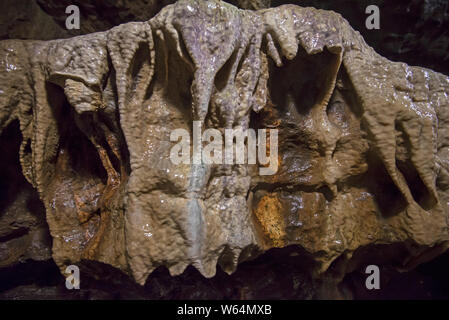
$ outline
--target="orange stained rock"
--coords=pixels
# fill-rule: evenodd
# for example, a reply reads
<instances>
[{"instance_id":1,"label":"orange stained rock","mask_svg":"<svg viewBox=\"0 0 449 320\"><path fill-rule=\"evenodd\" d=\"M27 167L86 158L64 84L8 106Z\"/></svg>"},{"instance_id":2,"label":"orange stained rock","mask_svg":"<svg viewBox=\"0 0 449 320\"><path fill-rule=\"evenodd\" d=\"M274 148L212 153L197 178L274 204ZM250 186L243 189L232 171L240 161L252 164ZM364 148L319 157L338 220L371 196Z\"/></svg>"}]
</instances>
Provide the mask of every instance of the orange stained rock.
<instances>
[{"instance_id":1,"label":"orange stained rock","mask_svg":"<svg viewBox=\"0 0 449 320\"><path fill-rule=\"evenodd\" d=\"M285 221L283 215L283 207L281 202L277 196L273 194L269 194L262 197L256 206L254 210L254 214L261 227L263 234L265 239L270 241L274 247L283 247L285 244L285 238L286 234L285 229L286 228Z\"/></svg>"}]
</instances>

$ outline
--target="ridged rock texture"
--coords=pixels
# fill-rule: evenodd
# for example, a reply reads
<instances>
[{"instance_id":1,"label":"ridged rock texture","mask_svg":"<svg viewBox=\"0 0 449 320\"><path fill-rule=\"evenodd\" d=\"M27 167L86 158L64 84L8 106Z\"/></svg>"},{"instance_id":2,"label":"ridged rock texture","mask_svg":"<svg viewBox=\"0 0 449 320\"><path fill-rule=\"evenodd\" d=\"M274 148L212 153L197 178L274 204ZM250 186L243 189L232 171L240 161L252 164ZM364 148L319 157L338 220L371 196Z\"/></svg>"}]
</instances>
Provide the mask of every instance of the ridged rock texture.
<instances>
[{"instance_id":1,"label":"ridged rock texture","mask_svg":"<svg viewBox=\"0 0 449 320\"><path fill-rule=\"evenodd\" d=\"M179 275L191 264L206 277L214 276L218 264L225 272L233 273L240 262L252 259L268 249L297 246L310 262L308 272L312 277L338 284L353 268L364 249L380 244L385 250L385 259L400 259L401 269L408 270L443 253L449 245L449 122L449 79L445 75L423 68L390 61L377 54L341 16L333 12L288 5L255 11L242 10L222 1L182 0L166 7L148 22L130 22L105 31L67 39L46 41L6 40L0 42L0 130L19 125L21 134L20 163L24 177L36 189L43 204L52 239L52 257L61 270L82 260L92 260L108 264L130 275L141 285L158 266L166 266L172 275ZM174 129L183 128L192 132L192 121L201 121L203 128L275 128L279 130L279 170L273 176L260 176L257 165L174 165L169 158L171 146L170 134ZM38 201L23 187L23 196L0 208L13 214L15 206L30 202L42 212ZM25 214L15 231L20 233L20 224L34 224L36 241L49 241L39 236L40 225ZM0 264L7 267L15 258L9 254Z\"/></svg>"}]
</instances>

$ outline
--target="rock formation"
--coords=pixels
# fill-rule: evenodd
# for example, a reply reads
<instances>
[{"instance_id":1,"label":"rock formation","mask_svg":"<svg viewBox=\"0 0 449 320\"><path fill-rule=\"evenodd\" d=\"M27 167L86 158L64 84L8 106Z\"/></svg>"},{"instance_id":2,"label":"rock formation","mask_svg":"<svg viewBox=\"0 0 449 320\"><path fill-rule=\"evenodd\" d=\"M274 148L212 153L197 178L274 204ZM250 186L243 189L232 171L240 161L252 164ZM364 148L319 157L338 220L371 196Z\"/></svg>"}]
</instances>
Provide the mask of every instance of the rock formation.
<instances>
[{"instance_id":1,"label":"rock formation","mask_svg":"<svg viewBox=\"0 0 449 320\"><path fill-rule=\"evenodd\" d=\"M405 271L444 252L448 246L449 148L449 78L427 69L390 61L377 54L341 16L333 12L288 5L255 11L242 10L221 1L182 0L166 7L148 22L130 22L105 31L67 39L46 41L6 40L0 42L0 130L18 123L22 137L19 153L23 176L37 190L44 207L53 242L52 257L61 269L82 259L99 261L124 271L142 285L155 268L166 265L172 275L179 275L191 264L206 277L214 276L217 264L228 273L234 272L238 264L272 248L299 246L312 262L309 271L313 277L337 283L354 268L366 248L383 244L386 259L391 259L388 247L394 247ZM201 121L204 128L276 128L279 132L279 170L273 176L260 176L255 165L174 165L170 160L170 132L181 127L192 132L192 121ZM20 205L18 200L3 210L14 213L13 205ZM15 259L10 257L0 263L7 265Z\"/></svg>"}]
</instances>

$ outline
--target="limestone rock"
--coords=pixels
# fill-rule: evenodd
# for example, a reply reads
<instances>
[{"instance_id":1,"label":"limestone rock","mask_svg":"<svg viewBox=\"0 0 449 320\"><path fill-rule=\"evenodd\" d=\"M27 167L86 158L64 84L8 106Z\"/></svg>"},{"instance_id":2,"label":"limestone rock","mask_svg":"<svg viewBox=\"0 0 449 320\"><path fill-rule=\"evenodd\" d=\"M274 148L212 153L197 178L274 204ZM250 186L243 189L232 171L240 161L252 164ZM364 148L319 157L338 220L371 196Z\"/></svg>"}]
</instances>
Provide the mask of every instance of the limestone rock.
<instances>
[{"instance_id":1,"label":"limestone rock","mask_svg":"<svg viewBox=\"0 0 449 320\"><path fill-rule=\"evenodd\" d=\"M124 24L106 31L68 39L47 41L0 41L0 128L6 128L18 119L22 136L20 159L23 175L37 191L44 205L53 243L53 258L60 267L86 259L109 264L129 274L141 285L157 266L166 266L174 276L191 264L207 277L215 275L217 263L226 272L232 273L238 264L274 247L299 246L314 259L309 271L316 279L330 277L336 283L357 264L353 254L373 245L400 245L404 253L402 268L409 269L444 252L448 244L449 133L448 128L449 78L427 69L390 61L377 54L341 16L333 12L288 5L256 11L244 11L222 1L182 0L166 7L149 21ZM170 133L180 127L192 133L192 121L201 121L203 128L276 128L279 133L279 168L275 175L261 176L256 165L173 164L169 158L171 146Z\"/></svg>"}]
</instances>

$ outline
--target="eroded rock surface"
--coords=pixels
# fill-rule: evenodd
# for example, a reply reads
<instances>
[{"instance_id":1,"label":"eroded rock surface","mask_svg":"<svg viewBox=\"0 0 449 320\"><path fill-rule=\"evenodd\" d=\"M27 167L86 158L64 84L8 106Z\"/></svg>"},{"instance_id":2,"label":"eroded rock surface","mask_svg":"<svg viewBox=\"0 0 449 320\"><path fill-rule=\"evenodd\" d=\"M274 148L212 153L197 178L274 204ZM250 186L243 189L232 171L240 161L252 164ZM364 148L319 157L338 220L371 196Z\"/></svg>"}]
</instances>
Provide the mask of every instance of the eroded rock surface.
<instances>
[{"instance_id":1,"label":"eroded rock surface","mask_svg":"<svg viewBox=\"0 0 449 320\"><path fill-rule=\"evenodd\" d=\"M172 275L179 275L191 264L207 277L215 275L217 263L226 272L232 273L238 264L274 247L299 246L313 260L308 271L315 278L328 278L336 284L357 265L359 252L372 245L400 246L402 268L409 269L444 252L448 243L449 133L448 128L449 78L430 70L390 61L378 55L340 15L331 12L289 5L256 11L244 11L220 1L182 0L165 8L149 21L124 24L107 31L63 40L43 41L0 41L0 128L8 128L19 120L21 133L20 160L24 177L37 190L44 205L53 243L53 258L60 268L84 259L106 263L129 274L141 285L158 266L166 266ZM172 130L182 128L192 132L192 121L201 121L204 128L275 128L279 130L279 170L273 176L260 176L255 165L175 165L169 160Z\"/></svg>"}]
</instances>

